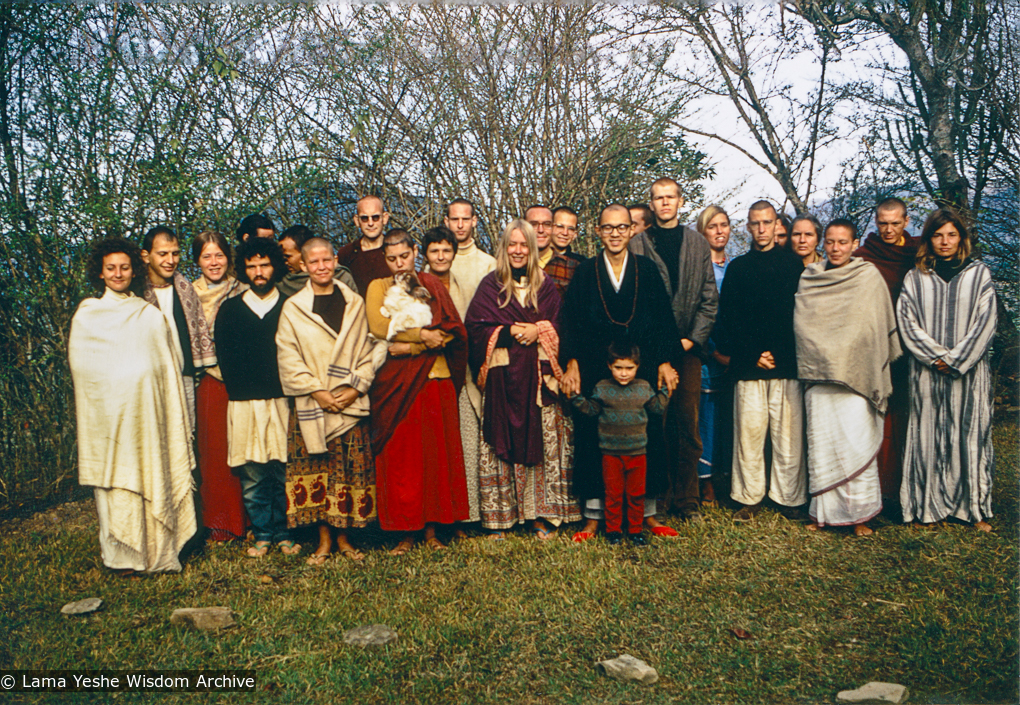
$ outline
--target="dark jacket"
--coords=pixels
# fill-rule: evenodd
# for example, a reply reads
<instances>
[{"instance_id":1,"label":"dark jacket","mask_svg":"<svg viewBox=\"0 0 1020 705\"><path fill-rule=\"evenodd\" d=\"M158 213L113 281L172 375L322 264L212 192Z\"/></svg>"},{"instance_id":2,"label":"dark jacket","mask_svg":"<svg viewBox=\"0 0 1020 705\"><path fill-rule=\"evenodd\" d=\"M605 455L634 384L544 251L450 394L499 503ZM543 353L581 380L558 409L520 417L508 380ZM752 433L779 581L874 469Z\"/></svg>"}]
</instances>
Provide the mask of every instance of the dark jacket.
<instances>
[{"instance_id":1,"label":"dark jacket","mask_svg":"<svg viewBox=\"0 0 1020 705\"><path fill-rule=\"evenodd\" d=\"M705 238L694 230L685 227L679 257L678 285L674 291L664 262L656 252L651 240L646 231L632 238L629 245L630 252L648 257L656 264L671 300L672 310L680 337L693 341L699 348L706 343L716 319L718 304L718 294L711 262L711 251Z\"/></svg>"}]
</instances>

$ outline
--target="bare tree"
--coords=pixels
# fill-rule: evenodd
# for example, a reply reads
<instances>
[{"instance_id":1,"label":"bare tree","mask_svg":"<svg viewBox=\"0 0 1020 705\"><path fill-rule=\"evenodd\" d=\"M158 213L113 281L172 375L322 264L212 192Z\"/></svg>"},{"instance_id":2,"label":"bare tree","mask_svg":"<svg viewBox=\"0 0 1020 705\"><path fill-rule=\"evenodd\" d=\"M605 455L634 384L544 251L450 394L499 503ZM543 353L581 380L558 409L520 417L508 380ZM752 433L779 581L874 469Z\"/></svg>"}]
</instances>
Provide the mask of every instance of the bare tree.
<instances>
[{"instance_id":1,"label":"bare tree","mask_svg":"<svg viewBox=\"0 0 1020 705\"><path fill-rule=\"evenodd\" d=\"M845 135L834 118L842 93L831 83L831 65L840 59L840 41L825 35L816 35L810 24L795 17L784 17L778 8L737 3L696 3L674 2L634 11L638 20L629 31L649 37L663 35L662 44L673 49L675 69L672 76L677 85L693 95L719 99L733 107L733 124L707 121L703 112L688 111L676 123L685 131L730 146L775 179L796 211L806 211L813 197L817 196L818 151ZM817 86L806 97L798 98L785 71L794 62L814 61L818 68ZM725 129L735 124L736 137ZM750 146L740 137L750 137Z\"/></svg>"}]
</instances>

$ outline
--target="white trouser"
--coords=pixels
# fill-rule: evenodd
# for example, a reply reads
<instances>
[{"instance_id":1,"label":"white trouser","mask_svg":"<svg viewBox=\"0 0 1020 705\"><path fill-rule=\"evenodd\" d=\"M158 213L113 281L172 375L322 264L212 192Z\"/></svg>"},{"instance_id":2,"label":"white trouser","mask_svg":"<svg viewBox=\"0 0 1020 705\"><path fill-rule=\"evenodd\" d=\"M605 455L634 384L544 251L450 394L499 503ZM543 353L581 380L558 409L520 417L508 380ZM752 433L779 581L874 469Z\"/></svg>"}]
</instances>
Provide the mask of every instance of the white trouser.
<instances>
[{"instance_id":1,"label":"white trouser","mask_svg":"<svg viewBox=\"0 0 1020 705\"><path fill-rule=\"evenodd\" d=\"M804 447L802 390L800 381L792 379L738 381L735 386L733 415L734 437L731 498L745 505L759 504L765 496L766 484L766 467L764 453L766 432L771 431L772 451L771 481L769 497L778 504L786 506L799 506L807 501L807 483Z\"/></svg>"}]
</instances>

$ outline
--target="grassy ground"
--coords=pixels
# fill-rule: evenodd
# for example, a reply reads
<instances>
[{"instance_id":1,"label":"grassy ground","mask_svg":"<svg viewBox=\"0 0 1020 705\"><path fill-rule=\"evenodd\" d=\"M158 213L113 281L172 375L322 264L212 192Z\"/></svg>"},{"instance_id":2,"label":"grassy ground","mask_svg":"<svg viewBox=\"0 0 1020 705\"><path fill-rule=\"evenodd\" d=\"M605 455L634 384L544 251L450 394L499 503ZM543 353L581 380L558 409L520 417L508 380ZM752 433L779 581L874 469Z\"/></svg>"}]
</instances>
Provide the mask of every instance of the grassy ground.
<instances>
[{"instance_id":1,"label":"grassy ground","mask_svg":"<svg viewBox=\"0 0 1020 705\"><path fill-rule=\"evenodd\" d=\"M243 557L239 546L211 545L189 559L182 574L127 580L111 575L101 564L93 521L49 531L15 532L0 538L0 668L248 668L257 671L259 694L193 695L194 700L307 702L548 703L831 703L838 691L876 680L907 684L913 703L1018 702L1017 427L1013 418L995 430L998 459L992 536L955 523L927 531L879 520L875 537L858 540L841 531L810 532L776 514L764 511L751 525L734 526L724 510L709 510L704 526L678 526L681 536L642 550L608 547L601 539L576 546L563 538L544 544L521 534L499 544L475 539L441 552L419 549L400 560L373 549L362 567L336 561L315 569L276 553L258 562ZM240 627L218 634L192 632L168 624L172 608L224 604L237 612ZM620 684L598 673L593 661L630 652L658 669L660 681L652 686ZM382 622L400 632L397 644L368 651L342 644L345 629ZM105 609L84 619L60 616L60 605L89 596L102 597ZM133 701L141 695L89 696L95 700ZM26 701L69 700L69 695L37 695ZM736 626L753 634L740 641L729 631ZM365 538L386 548L393 542L369 536Z\"/></svg>"}]
</instances>

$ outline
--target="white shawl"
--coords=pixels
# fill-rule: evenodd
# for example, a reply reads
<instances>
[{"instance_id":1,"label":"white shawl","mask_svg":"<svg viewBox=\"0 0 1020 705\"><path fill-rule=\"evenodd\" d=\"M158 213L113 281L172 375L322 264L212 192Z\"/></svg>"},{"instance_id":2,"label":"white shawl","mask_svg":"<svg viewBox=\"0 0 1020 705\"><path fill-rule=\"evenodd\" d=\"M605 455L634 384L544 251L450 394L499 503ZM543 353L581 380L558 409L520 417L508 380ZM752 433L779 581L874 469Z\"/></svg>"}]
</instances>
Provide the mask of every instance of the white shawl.
<instances>
[{"instance_id":1,"label":"white shawl","mask_svg":"<svg viewBox=\"0 0 1020 705\"><path fill-rule=\"evenodd\" d=\"M139 298L107 290L101 299L85 299L72 319L68 352L74 386L77 422L79 481L82 485L105 489L125 490L141 497L153 518L184 541L195 531L191 473L195 465L185 407L185 395L180 371L182 362L173 352L168 324L160 311ZM146 516L136 511L116 511L110 529L112 537L139 553L145 554Z\"/></svg>"},{"instance_id":2,"label":"white shawl","mask_svg":"<svg viewBox=\"0 0 1020 705\"><path fill-rule=\"evenodd\" d=\"M318 314L313 313L314 295L311 282L284 303L276 336L281 384L285 395L294 397L299 428L309 453L325 453L327 441L350 430L359 420L369 414L368 391L374 379L373 354L376 342L370 338L363 298L338 280L334 279L334 286L338 287L346 301L341 330L337 335ZM340 413L326 413L310 394L319 390L334 391L343 386L349 386L362 393L350 406Z\"/></svg>"}]
</instances>

